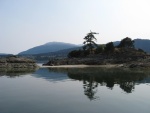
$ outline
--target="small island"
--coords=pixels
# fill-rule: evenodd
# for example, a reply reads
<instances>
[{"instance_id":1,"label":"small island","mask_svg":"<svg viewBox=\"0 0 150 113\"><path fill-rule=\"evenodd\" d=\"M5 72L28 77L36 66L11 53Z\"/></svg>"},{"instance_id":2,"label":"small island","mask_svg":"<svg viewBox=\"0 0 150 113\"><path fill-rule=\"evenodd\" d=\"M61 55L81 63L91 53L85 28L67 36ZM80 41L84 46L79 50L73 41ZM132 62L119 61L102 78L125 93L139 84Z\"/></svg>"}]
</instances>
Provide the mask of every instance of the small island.
<instances>
[{"instance_id":1,"label":"small island","mask_svg":"<svg viewBox=\"0 0 150 113\"><path fill-rule=\"evenodd\" d=\"M137 68L150 68L150 55L142 50L143 49L135 49L134 46L134 42L131 38L127 37L121 40L119 44L118 45L114 45L113 41L106 44L99 45L94 42L97 40L94 35L99 33L93 32L89 32L84 38L85 41L82 43L84 44L83 49L76 50L72 51L68 54L68 58L58 59L52 59L48 62L42 65L45 66L52 66L71 65L96 65L100 66L104 65L106 66L113 65L116 67Z\"/></svg>"},{"instance_id":2,"label":"small island","mask_svg":"<svg viewBox=\"0 0 150 113\"><path fill-rule=\"evenodd\" d=\"M0 69L13 69L11 70L16 69L34 69L38 68L38 67L35 61L31 59L26 58L17 56L7 56L9 57L0 58Z\"/></svg>"}]
</instances>

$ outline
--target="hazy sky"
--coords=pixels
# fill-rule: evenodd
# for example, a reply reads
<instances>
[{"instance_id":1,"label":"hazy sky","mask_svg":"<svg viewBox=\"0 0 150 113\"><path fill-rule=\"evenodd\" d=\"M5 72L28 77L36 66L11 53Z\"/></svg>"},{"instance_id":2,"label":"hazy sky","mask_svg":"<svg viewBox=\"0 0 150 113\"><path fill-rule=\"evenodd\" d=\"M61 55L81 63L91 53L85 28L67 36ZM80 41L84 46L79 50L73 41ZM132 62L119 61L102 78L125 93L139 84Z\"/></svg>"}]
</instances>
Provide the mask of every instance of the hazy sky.
<instances>
[{"instance_id":1,"label":"hazy sky","mask_svg":"<svg viewBox=\"0 0 150 113\"><path fill-rule=\"evenodd\" d=\"M137 38L150 39L150 0L0 0L0 53L12 53L17 54L17 53L35 46L44 44L45 43L55 41L71 43L77 44L81 44L85 35L91 30L100 34L95 36L98 40L97 43L107 43L107 42L120 40L128 36L133 39Z\"/></svg>"}]
</instances>

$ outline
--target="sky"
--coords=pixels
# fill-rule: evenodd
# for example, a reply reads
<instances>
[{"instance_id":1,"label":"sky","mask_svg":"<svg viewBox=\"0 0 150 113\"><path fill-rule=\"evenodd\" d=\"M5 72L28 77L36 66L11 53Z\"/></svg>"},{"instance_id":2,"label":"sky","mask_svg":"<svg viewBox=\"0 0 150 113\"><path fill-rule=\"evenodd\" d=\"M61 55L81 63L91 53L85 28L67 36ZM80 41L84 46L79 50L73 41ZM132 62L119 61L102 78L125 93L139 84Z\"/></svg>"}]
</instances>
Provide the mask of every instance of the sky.
<instances>
[{"instance_id":1,"label":"sky","mask_svg":"<svg viewBox=\"0 0 150 113\"><path fill-rule=\"evenodd\" d=\"M129 37L133 39L139 38L144 39L150 39L150 0L0 0L0 53L9 53L16 54L20 52L36 46L55 41L59 42L63 42L77 44L82 44L84 40L83 39L90 30L100 34L95 35L98 44L102 44L107 43L113 41L119 41L125 37Z\"/></svg>"}]
</instances>

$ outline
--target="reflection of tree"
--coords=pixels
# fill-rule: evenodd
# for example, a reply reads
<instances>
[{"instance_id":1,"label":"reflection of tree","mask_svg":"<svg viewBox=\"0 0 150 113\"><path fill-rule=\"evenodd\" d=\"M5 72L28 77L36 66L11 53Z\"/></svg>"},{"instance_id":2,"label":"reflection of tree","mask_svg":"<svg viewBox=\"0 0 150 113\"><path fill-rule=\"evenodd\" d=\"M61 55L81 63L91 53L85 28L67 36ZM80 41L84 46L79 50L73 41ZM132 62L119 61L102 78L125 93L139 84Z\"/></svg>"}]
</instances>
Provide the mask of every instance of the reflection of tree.
<instances>
[{"instance_id":1,"label":"reflection of tree","mask_svg":"<svg viewBox=\"0 0 150 113\"><path fill-rule=\"evenodd\" d=\"M102 80L106 80L104 81L107 87L111 89L113 89L115 82L114 83L114 78L112 77L108 77Z\"/></svg>"},{"instance_id":2,"label":"reflection of tree","mask_svg":"<svg viewBox=\"0 0 150 113\"><path fill-rule=\"evenodd\" d=\"M99 98L94 95L98 92L97 91L98 83L93 80L93 78L89 78L91 79L89 81L83 80L83 82L84 94L91 100L95 100L93 99Z\"/></svg>"},{"instance_id":3,"label":"reflection of tree","mask_svg":"<svg viewBox=\"0 0 150 113\"><path fill-rule=\"evenodd\" d=\"M131 89L134 89L135 82L143 80L147 75L147 73L140 71L127 70L117 69L105 69L89 68L87 68L82 69L71 69L67 70L68 72L68 76L73 79L87 81L89 82L89 84L95 83L93 82L100 83L102 85L104 85L110 88L111 90L114 86L114 84L119 84L121 89L122 87L123 89L123 90L129 92L133 90ZM128 90L124 90L124 87L125 88L129 89Z\"/></svg>"},{"instance_id":4,"label":"reflection of tree","mask_svg":"<svg viewBox=\"0 0 150 113\"><path fill-rule=\"evenodd\" d=\"M52 70L50 71L63 72L68 73L68 77L72 79L79 80L79 81L83 81L84 94L91 100L97 99L97 96L95 96L98 90L98 84L102 86L105 86L109 88L109 89L113 89L114 85L117 84L119 85L121 89L127 93L132 93L135 87L135 83L138 83L148 77L149 73L149 71L145 72L145 70L143 71L139 70L130 70L116 69L112 69L94 68L83 68L81 69L77 68L73 68L71 69L67 69L57 70L59 69Z\"/></svg>"},{"instance_id":5,"label":"reflection of tree","mask_svg":"<svg viewBox=\"0 0 150 113\"><path fill-rule=\"evenodd\" d=\"M120 88L124 90L125 92L130 93L132 92L135 87L133 86L135 86L135 82L123 82L121 83L120 84Z\"/></svg>"}]
</instances>

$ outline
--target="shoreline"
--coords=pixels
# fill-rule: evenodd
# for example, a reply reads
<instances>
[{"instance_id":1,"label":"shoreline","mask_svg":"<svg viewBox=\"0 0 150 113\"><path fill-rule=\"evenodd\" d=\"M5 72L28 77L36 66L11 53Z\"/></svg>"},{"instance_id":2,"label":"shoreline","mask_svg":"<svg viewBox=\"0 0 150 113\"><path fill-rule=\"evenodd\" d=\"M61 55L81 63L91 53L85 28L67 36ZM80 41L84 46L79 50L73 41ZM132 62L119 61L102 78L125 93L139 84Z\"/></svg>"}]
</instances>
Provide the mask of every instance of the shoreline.
<instances>
[{"instance_id":1,"label":"shoreline","mask_svg":"<svg viewBox=\"0 0 150 113\"><path fill-rule=\"evenodd\" d=\"M64 65L50 66L43 66L43 65L39 67L42 68L81 68L94 67L108 68L117 68L125 66L122 64L113 64L99 65L85 65L82 64L78 65Z\"/></svg>"}]
</instances>

